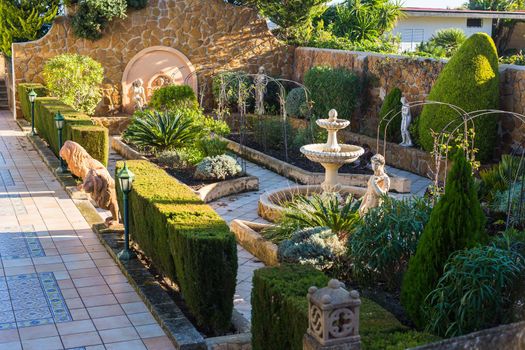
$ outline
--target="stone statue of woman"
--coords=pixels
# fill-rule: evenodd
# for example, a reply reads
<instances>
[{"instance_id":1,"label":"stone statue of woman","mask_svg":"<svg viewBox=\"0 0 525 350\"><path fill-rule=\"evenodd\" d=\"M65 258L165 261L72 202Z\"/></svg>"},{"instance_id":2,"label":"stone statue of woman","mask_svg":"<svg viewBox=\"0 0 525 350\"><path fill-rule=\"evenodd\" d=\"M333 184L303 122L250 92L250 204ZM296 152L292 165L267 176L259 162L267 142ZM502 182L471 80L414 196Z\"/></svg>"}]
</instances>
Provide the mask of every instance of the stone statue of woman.
<instances>
[{"instance_id":1,"label":"stone statue of woman","mask_svg":"<svg viewBox=\"0 0 525 350\"><path fill-rule=\"evenodd\" d=\"M364 196L358 212L362 218L371 208L379 207L382 203L382 196L387 194L390 188L390 179L384 169L385 163L385 159L381 154L376 154L371 159L372 168L375 175L371 175L368 184L367 190Z\"/></svg>"},{"instance_id":2,"label":"stone statue of woman","mask_svg":"<svg viewBox=\"0 0 525 350\"><path fill-rule=\"evenodd\" d=\"M260 115L265 115L264 97L267 91L267 87L268 81L264 66L261 66L258 71L254 79L255 91L255 98L256 102L255 109L255 114Z\"/></svg>"},{"instance_id":3,"label":"stone statue of woman","mask_svg":"<svg viewBox=\"0 0 525 350\"><path fill-rule=\"evenodd\" d=\"M409 130L409 126L410 126L412 119L410 107L404 95L401 99L402 107L402 115L401 130L402 142L399 144L404 147L412 147L413 144Z\"/></svg>"},{"instance_id":4,"label":"stone statue of woman","mask_svg":"<svg viewBox=\"0 0 525 350\"><path fill-rule=\"evenodd\" d=\"M133 102L134 101L135 103L135 110L143 110L144 107L146 103L146 99L145 92L143 85L143 80L139 78L132 83Z\"/></svg>"}]
</instances>

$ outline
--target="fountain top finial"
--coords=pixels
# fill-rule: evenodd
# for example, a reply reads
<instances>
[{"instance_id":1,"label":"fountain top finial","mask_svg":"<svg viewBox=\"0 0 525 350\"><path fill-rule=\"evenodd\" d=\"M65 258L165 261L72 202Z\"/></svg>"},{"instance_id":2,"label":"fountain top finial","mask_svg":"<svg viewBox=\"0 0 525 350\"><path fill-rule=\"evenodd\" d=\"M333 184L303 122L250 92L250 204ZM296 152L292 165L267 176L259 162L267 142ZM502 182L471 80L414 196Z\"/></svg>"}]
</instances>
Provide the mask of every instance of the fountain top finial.
<instances>
[{"instance_id":1,"label":"fountain top finial","mask_svg":"<svg viewBox=\"0 0 525 350\"><path fill-rule=\"evenodd\" d=\"M329 112L329 121L334 122L332 121L336 121L338 117L338 113L337 110L333 109L332 108Z\"/></svg>"}]
</instances>

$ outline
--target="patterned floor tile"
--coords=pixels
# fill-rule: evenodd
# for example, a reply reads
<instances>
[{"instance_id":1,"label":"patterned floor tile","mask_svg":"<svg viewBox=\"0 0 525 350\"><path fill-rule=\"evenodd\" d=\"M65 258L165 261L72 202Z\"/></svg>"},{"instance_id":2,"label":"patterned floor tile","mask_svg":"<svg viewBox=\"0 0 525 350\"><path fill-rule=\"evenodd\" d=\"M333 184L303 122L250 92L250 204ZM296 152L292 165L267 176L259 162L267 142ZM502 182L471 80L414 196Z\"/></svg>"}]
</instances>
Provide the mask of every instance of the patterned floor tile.
<instances>
[{"instance_id":1,"label":"patterned floor tile","mask_svg":"<svg viewBox=\"0 0 525 350\"><path fill-rule=\"evenodd\" d=\"M35 257L41 257L45 256L45 252L37 235L36 232L2 232L0 235L0 258L3 260L8 260Z\"/></svg>"},{"instance_id":2,"label":"patterned floor tile","mask_svg":"<svg viewBox=\"0 0 525 350\"><path fill-rule=\"evenodd\" d=\"M72 318L53 273L51 272L38 273L17 275L0 278L0 291L5 298L6 289L12 297L10 301L0 303L0 329L4 329L28 327L53 323L70 322Z\"/></svg>"}]
</instances>

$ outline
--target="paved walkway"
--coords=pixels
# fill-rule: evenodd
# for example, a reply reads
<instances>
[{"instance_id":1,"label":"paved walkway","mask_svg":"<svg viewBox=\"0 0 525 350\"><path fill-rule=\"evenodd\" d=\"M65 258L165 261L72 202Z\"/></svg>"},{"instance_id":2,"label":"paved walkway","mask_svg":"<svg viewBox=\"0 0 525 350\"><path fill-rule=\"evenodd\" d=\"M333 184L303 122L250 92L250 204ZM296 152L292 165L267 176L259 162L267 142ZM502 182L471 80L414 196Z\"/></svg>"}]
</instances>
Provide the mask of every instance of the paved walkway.
<instances>
[{"instance_id":1,"label":"paved walkway","mask_svg":"<svg viewBox=\"0 0 525 350\"><path fill-rule=\"evenodd\" d=\"M0 111L0 350L49 350L60 349L109 350L126 349L170 350L174 348L169 339L155 321L100 242L76 207L12 119L10 112Z\"/></svg>"}]
</instances>

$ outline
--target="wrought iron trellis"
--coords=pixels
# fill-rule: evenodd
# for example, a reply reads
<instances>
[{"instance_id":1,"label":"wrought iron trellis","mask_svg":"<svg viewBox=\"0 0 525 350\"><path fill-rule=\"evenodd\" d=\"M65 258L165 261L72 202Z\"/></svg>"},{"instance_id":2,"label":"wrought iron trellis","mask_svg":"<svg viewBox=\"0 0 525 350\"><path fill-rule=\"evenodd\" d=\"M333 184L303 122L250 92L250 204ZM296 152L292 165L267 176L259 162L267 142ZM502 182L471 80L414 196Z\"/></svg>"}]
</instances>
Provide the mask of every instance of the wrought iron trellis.
<instances>
[{"instance_id":1,"label":"wrought iron trellis","mask_svg":"<svg viewBox=\"0 0 525 350\"><path fill-rule=\"evenodd\" d=\"M475 120L484 117L498 117L504 115L510 116L520 121L522 125L517 128L525 127L525 115L513 112L493 109L489 109L467 112L460 107L452 104L435 101L418 101L409 103L409 108L427 105L441 105L449 107L457 113L457 118L452 120L444 126L440 132L435 135L433 152L434 162L433 176L434 178L434 187L439 188L439 183L442 163L444 162L445 166L443 170L443 182L446 186L448 167L448 161L450 146L460 135L463 139L463 144L468 145L469 149L464 150L468 158L472 158L474 154L475 144L471 130L475 131ZM519 163L515 178L510 180L509 186L512 188L516 183L521 183L520 194L517 211L519 218L525 218L525 170L525 150L518 154L512 151L511 156L519 155ZM380 149L380 134L381 128L384 124L383 137L383 154L386 159L387 135L388 125L403 112L391 110L380 120L377 128L376 145L378 152ZM513 207L511 195L512 195L510 190L507 198L506 227L511 227L511 219Z\"/></svg>"}]
</instances>

